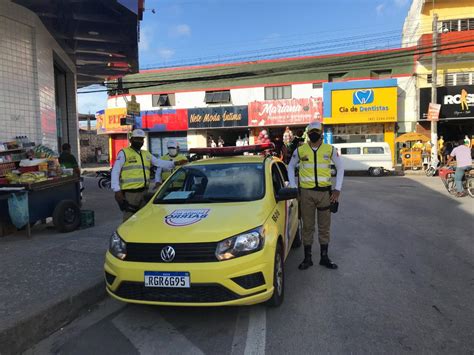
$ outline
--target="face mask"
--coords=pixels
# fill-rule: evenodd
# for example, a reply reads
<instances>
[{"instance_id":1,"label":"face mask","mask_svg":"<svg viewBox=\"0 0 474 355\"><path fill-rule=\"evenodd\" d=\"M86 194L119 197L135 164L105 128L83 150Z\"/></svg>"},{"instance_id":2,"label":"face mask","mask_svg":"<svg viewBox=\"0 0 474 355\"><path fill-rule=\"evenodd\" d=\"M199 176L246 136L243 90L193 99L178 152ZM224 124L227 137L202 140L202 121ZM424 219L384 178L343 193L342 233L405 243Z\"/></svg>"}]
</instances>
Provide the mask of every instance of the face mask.
<instances>
[{"instance_id":1,"label":"face mask","mask_svg":"<svg viewBox=\"0 0 474 355\"><path fill-rule=\"evenodd\" d=\"M143 144L143 142L141 141L137 141L135 140L131 142L131 146L136 150L140 150L142 148Z\"/></svg>"},{"instance_id":2,"label":"face mask","mask_svg":"<svg viewBox=\"0 0 474 355\"><path fill-rule=\"evenodd\" d=\"M311 142L314 143L315 143L320 139L321 135L320 133L316 132L312 132L308 134L308 136Z\"/></svg>"},{"instance_id":3,"label":"face mask","mask_svg":"<svg viewBox=\"0 0 474 355\"><path fill-rule=\"evenodd\" d=\"M168 151L169 155L173 157L177 155L177 153L178 153L176 148L168 148Z\"/></svg>"}]
</instances>

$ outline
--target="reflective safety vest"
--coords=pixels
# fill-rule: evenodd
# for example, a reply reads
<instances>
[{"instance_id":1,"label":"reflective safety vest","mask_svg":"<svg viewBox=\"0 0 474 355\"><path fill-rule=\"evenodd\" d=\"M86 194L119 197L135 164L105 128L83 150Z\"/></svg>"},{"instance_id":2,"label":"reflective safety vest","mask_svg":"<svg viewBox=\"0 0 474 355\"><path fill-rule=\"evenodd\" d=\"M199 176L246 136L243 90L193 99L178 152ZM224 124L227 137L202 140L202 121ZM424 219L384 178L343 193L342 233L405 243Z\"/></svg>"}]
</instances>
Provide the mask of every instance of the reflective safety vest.
<instances>
[{"instance_id":1,"label":"reflective safety vest","mask_svg":"<svg viewBox=\"0 0 474 355\"><path fill-rule=\"evenodd\" d=\"M318 187L327 187L331 186L331 166L333 147L328 144L322 144L315 152L307 142L305 144L297 148L299 159L299 184L301 188L310 189Z\"/></svg>"},{"instance_id":2,"label":"reflective safety vest","mask_svg":"<svg viewBox=\"0 0 474 355\"><path fill-rule=\"evenodd\" d=\"M183 154L179 154L175 157L171 157L168 153L161 158L163 160L180 162L178 161L187 161L187 158ZM162 170L161 177L163 182L173 173L176 168L175 169L168 171L166 171Z\"/></svg>"},{"instance_id":3,"label":"reflective safety vest","mask_svg":"<svg viewBox=\"0 0 474 355\"><path fill-rule=\"evenodd\" d=\"M125 162L122 168L120 176L120 186L121 190L132 190L144 188L148 186L150 178L150 170L152 163L152 156L150 152L141 150L140 153L130 147L122 149L122 150L125 155Z\"/></svg>"}]
</instances>

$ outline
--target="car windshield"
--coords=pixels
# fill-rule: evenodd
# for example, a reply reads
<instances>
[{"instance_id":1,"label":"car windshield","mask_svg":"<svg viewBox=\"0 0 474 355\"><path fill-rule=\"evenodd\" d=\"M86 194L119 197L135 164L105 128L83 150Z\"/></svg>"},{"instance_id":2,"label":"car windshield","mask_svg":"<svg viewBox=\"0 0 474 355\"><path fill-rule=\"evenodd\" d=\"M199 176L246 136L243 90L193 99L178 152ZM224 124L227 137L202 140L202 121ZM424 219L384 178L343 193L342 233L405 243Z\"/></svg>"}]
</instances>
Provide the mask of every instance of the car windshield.
<instances>
[{"instance_id":1,"label":"car windshield","mask_svg":"<svg viewBox=\"0 0 474 355\"><path fill-rule=\"evenodd\" d=\"M181 168L167 181L154 200L154 204L198 203L210 203L252 201L263 198L265 189L264 178L264 168L262 163L239 163L237 164L217 164L186 166Z\"/></svg>"}]
</instances>

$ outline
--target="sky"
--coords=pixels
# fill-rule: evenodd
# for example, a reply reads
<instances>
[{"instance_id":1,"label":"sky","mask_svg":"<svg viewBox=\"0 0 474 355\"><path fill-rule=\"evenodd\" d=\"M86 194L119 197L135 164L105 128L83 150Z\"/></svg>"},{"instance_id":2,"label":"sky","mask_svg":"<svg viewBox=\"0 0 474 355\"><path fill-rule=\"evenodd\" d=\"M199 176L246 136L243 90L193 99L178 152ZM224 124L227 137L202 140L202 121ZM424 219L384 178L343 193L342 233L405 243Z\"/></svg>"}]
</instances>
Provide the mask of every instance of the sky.
<instances>
[{"instance_id":1,"label":"sky","mask_svg":"<svg viewBox=\"0 0 474 355\"><path fill-rule=\"evenodd\" d=\"M367 49L381 49L399 45L404 20L412 0L145 0L144 18L140 25L139 59L140 69L222 62L235 62L268 58L336 53ZM78 94L80 113L93 113L106 107L106 93Z\"/></svg>"}]
</instances>

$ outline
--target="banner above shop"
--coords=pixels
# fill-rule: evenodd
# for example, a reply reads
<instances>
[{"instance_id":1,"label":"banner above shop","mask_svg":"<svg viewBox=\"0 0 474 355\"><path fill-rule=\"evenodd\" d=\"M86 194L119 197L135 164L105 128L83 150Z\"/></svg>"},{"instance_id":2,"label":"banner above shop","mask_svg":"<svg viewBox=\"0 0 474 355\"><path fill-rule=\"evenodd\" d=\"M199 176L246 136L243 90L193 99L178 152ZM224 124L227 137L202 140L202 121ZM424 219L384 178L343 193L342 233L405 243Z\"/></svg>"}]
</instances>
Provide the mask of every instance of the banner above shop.
<instances>
[{"instance_id":1,"label":"banner above shop","mask_svg":"<svg viewBox=\"0 0 474 355\"><path fill-rule=\"evenodd\" d=\"M97 127L97 134L102 134L125 133L130 131L131 126L121 126L120 119L127 116L127 108L112 108L99 111L96 113Z\"/></svg>"},{"instance_id":2,"label":"banner above shop","mask_svg":"<svg viewBox=\"0 0 474 355\"><path fill-rule=\"evenodd\" d=\"M232 127L244 127L248 126L248 106L224 106L222 107L212 107L188 109L188 125L189 129L219 128Z\"/></svg>"},{"instance_id":3,"label":"banner above shop","mask_svg":"<svg viewBox=\"0 0 474 355\"><path fill-rule=\"evenodd\" d=\"M146 131L155 132L178 131L186 131L188 128L188 111L185 109L162 109L158 110L142 111L139 116L136 117L136 126Z\"/></svg>"},{"instance_id":4,"label":"banner above shop","mask_svg":"<svg viewBox=\"0 0 474 355\"><path fill-rule=\"evenodd\" d=\"M249 103L249 126L264 126L287 125L303 125L313 121L321 121L322 115L322 98L316 98L291 99L277 100L257 101Z\"/></svg>"},{"instance_id":5,"label":"banner above shop","mask_svg":"<svg viewBox=\"0 0 474 355\"><path fill-rule=\"evenodd\" d=\"M324 94L324 124L330 124L372 123L397 122L397 79L388 79L386 80L374 80L324 84L323 88Z\"/></svg>"},{"instance_id":6,"label":"banner above shop","mask_svg":"<svg viewBox=\"0 0 474 355\"><path fill-rule=\"evenodd\" d=\"M466 85L460 86L437 87L437 103L442 105L439 115L439 119L457 119L474 118L474 85ZM431 88L422 88L420 91L420 101L419 120L427 120L429 105L431 101Z\"/></svg>"}]
</instances>

